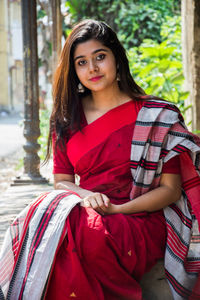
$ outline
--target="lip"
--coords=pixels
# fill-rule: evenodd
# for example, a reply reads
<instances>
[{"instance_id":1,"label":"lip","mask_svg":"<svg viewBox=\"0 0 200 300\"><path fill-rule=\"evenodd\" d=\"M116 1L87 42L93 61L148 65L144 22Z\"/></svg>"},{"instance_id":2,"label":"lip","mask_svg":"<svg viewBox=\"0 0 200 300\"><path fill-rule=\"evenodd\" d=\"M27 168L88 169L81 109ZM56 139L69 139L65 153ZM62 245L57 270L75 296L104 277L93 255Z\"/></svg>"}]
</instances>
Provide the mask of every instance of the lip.
<instances>
[{"instance_id":1,"label":"lip","mask_svg":"<svg viewBox=\"0 0 200 300\"><path fill-rule=\"evenodd\" d=\"M89 81L95 82L101 79L103 76L97 76L89 79L91 80Z\"/></svg>"}]
</instances>

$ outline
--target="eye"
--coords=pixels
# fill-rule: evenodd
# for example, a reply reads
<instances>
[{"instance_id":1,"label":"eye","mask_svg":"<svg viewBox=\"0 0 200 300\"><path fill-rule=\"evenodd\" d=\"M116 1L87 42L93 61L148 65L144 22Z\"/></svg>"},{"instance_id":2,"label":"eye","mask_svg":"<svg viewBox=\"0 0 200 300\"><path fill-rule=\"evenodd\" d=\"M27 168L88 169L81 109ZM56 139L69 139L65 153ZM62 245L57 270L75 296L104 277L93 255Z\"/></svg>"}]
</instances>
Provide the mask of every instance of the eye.
<instances>
[{"instance_id":1,"label":"eye","mask_svg":"<svg viewBox=\"0 0 200 300\"><path fill-rule=\"evenodd\" d=\"M78 65L81 66L82 66L86 64L86 60L80 60L79 62L78 60Z\"/></svg>"},{"instance_id":2,"label":"eye","mask_svg":"<svg viewBox=\"0 0 200 300\"><path fill-rule=\"evenodd\" d=\"M97 61L100 61L104 59L106 55L104 54L99 54L96 58Z\"/></svg>"}]
</instances>

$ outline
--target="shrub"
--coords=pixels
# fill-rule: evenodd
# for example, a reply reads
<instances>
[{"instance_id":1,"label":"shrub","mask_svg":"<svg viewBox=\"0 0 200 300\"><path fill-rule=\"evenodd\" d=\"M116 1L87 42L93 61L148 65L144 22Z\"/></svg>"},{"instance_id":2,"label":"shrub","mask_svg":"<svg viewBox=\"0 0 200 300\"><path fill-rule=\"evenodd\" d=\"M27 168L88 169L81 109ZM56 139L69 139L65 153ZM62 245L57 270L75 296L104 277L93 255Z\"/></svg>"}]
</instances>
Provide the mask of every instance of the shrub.
<instances>
[{"instance_id":1,"label":"shrub","mask_svg":"<svg viewBox=\"0 0 200 300\"><path fill-rule=\"evenodd\" d=\"M188 96L188 92L183 91L183 85L184 81L181 50L181 32L180 17L167 17L166 22L161 27L161 32L162 42L159 43L151 39L145 39L141 45L137 48L135 47L130 49L128 53L131 71L136 81L145 90L147 94L152 94L173 102L178 106L183 114L188 107L184 107L184 101Z\"/></svg>"}]
</instances>

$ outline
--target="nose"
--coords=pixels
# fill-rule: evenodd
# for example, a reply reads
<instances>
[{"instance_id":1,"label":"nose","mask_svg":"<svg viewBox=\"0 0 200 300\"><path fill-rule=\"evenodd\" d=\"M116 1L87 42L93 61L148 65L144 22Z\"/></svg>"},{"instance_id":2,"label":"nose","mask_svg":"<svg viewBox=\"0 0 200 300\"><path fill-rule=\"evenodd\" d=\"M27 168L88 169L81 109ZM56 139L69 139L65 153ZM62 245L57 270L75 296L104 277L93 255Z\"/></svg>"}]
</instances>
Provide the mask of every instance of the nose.
<instances>
[{"instance_id":1,"label":"nose","mask_svg":"<svg viewBox=\"0 0 200 300\"><path fill-rule=\"evenodd\" d=\"M97 71L98 71L98 66L95 60L91 59L88 64L90 73Z\"/></svg>"}]
</instances>

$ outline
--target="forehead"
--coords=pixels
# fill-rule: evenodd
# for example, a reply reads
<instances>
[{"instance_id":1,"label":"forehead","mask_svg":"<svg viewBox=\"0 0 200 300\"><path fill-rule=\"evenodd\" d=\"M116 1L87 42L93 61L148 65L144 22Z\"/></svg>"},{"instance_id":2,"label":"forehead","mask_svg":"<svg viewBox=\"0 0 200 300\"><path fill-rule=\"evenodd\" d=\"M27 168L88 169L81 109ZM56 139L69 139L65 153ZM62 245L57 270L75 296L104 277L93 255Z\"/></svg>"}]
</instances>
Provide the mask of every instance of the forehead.
<instances>
[{"instance_id":1,"label":"forehead","mask_svg":"<svg viewBox=\"0 0 200 300\"><path fill-rule=\"evenodd\" d=\"M74 53L74 58L78 56L87 56L93 54L96 50L100 49L104 49L108 51L112 51L110 49L105 46L99 41L92 39L85 42L79 43L76 47Z\"/></svg>"}]
</instances>

